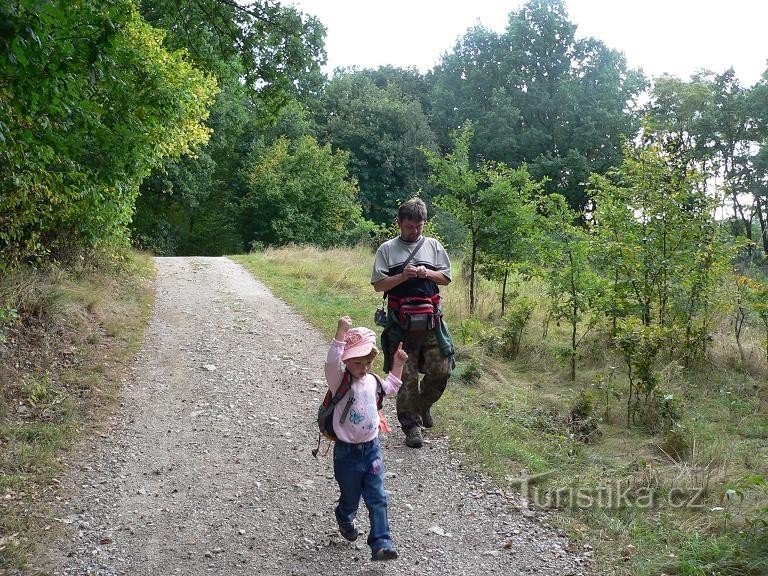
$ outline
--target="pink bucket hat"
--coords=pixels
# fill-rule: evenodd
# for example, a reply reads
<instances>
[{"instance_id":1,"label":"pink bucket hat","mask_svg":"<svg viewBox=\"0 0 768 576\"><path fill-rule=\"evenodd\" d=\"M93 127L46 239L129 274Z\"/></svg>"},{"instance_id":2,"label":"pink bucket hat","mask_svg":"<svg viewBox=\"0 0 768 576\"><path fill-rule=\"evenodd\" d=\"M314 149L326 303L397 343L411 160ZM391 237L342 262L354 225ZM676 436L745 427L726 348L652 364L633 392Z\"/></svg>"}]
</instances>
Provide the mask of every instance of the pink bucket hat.
<instances>
[{"instance_id":1,"label":"pink bucket hat","mask_svg":"<svg viewBox=\"0 0 768 576\"><path fill-rule=\"evenodd\" d=\"M364 357L368 355L375 346L376 334L370 329L363 327L349 329L346 334L344 340L345 344L341 359L342 362L348 359L353 358Z\"/></svg>"}]
</instances>

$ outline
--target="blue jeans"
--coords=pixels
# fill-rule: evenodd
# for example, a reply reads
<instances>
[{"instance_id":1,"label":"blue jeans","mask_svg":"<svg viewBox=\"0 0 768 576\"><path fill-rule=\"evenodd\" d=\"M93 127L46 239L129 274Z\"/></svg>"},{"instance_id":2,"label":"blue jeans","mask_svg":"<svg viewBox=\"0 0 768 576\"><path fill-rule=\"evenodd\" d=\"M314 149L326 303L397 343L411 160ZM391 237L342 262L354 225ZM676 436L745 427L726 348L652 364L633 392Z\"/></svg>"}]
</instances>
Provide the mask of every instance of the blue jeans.
<instances>
[{"instance_id":1,"label":"blue jeans","mask_svg":"<svg viewBox=\"0 0 768 576\"><path fill-rule=\"evenodd\" d=\"M371 526L367 542L373 551L382 548L392 548L387 513L387 497L383 486L384 466L381 454L380 442L378 438L369 442L358 444L351 444L336 440L334 447L334 475L340 489L339 503L335 509L335 515L339 524L351 524L356 516L361 496L368 510Z\"/></svg>"}]
</instances>

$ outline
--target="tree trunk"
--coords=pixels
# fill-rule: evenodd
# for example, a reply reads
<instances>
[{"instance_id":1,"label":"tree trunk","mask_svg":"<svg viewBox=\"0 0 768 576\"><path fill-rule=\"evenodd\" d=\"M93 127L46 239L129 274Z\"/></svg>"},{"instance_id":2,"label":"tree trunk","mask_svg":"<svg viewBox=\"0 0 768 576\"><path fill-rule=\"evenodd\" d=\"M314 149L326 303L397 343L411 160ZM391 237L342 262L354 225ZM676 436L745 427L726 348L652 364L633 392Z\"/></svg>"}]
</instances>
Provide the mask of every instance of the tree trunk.
<instances>
[{"instance_id":1,"label":"tree trunk","mask_svg":"<svg viewBox=\"0 0 768 576\"><path fill-rule=\"evenodd\" d=\"M760 195L755 195L756 212L760 226L761 232L761 241L763 250L765 255L768 256L768 223L766 219L766 216L763 212L763 208Z\"/></svg>"},{"instance_id":2,"label":"tree trunk","mask_svg":"<svg viewBox=\"0 0 768 576\"><path fill-rule=\"evenodd\" d=\"M472 250L470 268L470 284L469 288L470 292L469 297L470 295L469 309L470 315L473 315L475 311L475 278L477 254L477 232L473 230L472 237Z\"/></svg>"},{"instance_id":3,"label":"tree trunk","mask_svg":"<svg viewBox=\"0 0 768 576\"><path fill-rule=\"evenodd\" d=\"M570 374L570 380L575 383L576 377L576 362L577 340L577 323L575 319L576 307L574 305L574 321L572 322L571 343L571 351Z\"/></svg>"},{"instance_id":4,"label":"tree trunk","mask_svg":"<svg viewBox=\"0 0 768 576\"><path fill-rule=\"evenodd\" d=\"M505 314L506 296L506 292L509 273L509 270L505 270L502 287L501 308L501 312L502 318Z\"/></svg>"}]
</instances>

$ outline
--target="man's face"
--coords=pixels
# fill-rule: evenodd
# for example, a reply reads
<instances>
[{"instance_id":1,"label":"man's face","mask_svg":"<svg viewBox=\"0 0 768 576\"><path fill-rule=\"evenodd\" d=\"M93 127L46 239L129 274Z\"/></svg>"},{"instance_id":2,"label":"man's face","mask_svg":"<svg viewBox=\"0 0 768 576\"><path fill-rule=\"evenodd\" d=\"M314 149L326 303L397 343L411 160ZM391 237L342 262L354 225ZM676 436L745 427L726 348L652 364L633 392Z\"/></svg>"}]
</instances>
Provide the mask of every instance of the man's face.
<instances>
[{"instance_id":1,"label":"man's face","mask_svg":"<svg viewBox=\"0 0 768 576\"><path fill-rule=\"evenodd\" d=\"M407 242L412 242L417 240L423 233L425 222L406 218L407 219L401 219L397 218L397 223L400 230L400 234L402 239Z\"/></svg>"}]
</instances>

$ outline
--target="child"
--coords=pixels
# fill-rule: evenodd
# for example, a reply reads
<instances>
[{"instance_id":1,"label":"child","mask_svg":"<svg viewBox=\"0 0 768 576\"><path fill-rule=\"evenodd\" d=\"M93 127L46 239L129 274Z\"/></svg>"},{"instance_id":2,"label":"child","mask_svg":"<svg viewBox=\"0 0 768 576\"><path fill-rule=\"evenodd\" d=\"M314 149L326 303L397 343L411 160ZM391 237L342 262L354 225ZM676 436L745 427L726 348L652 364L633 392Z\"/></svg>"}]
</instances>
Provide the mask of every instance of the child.
<instances>
[{"instance_id":1,"label":"child","mask_svg":"<svg viewBox=\"0 0 768 576\"><path fill-rule=\"evenodd\" d=\"M378 351L375 345L376 335L372 330L365 328L351 328L352 323L347 315L339 319L335 336L328 352L325 367L325 376L331 392L335 393L341 383L345 368L350 373L352 381L349 391L335 407L333 417L334 430L337 437L334 448L334 476L340 488L340 497L334 512L341 535L351 542L359 537L355 521L361 495L368 509L371 527L367 542L372 551L372 561L397 559L397 553L392 544L387 515L387 497L383 487L384 469L378 436L380 419L377 407L377 379L369 372ZM391 371L383 382L383 390L386 395L396 393L402 384L401 375L407 356L401 345L395 353Z\"/></svg>"}]
</instances>

